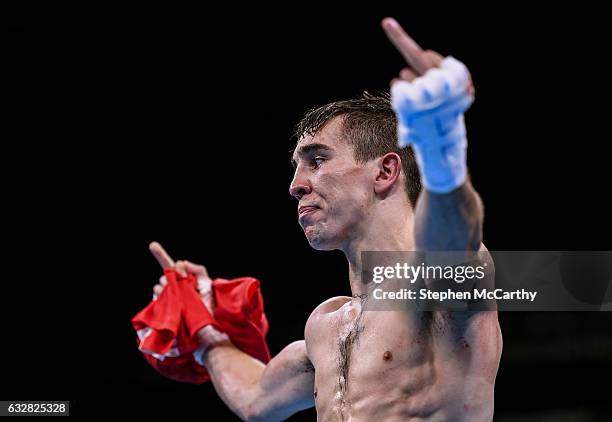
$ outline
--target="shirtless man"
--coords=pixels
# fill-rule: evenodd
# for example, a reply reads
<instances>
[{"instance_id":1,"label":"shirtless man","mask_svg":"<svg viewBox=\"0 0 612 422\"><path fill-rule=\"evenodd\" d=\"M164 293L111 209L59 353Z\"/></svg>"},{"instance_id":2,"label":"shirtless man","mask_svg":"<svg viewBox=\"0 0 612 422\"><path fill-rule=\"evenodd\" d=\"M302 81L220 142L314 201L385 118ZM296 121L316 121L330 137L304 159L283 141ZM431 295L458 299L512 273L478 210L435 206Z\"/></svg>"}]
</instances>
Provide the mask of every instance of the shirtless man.
<instances>
[{"instance_id":1,"label":"shirtless man","mask_svg":"<svg viewBox=\"0 0 612 422\"><path fill-rule=\"evenodd\" d=\"M444 148L451 150L451 168L441 167L437 153L425 149L419 139L431 127L401 126L412 117L402 107L402 89L413 89L410 84L434 68L455 65L445 61L435 52L422 50L392 18L383 20L383 29L411 66L402 70L392 87L393 103L398 119L385 98L369 96L356 100L333 103L310 112L298 127L298 141L293 157L296 170L289 192L298 200L299 221L311 246L319 250L342 249L348 261L352 297L334 297L317 306L306 323L304 340L288 345L266 365L237 349L223 334L209 327L200 331L201 358L221 399L244 421L280 421L301 410L315 406L319 421L491 421L493 416L494 385L503 343L495 311L452 312L444 311L425 312L406 306L403 311L363 311L372 288L360 276L360 251L463 250L485 250L481 242L483 211L479 196L472 187L465 166L465 133L462 116L453 118L454 126L423 142L449 142ZM205 268L186 261L173 262L159 244L153 243L150 249L163 267L173 266L180 272L190 272L198 276L200 290L207 307L213 306L208 299L210 281ZM398 147L396 129L399 125L399 143L412 139L414 151ZM465 84L461 91L473 93L471 85ZM164 287L160 284L153 289L158 295Z\"/></svg>"}]
</instances>

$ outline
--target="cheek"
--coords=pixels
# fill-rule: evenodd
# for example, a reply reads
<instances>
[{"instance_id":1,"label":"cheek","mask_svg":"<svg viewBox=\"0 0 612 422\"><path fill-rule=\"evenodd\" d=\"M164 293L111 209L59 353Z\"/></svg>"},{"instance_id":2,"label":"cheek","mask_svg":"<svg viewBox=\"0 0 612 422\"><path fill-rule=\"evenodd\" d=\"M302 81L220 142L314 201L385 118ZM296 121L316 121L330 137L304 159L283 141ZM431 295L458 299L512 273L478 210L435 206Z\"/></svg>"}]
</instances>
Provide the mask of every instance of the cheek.
<instances>
[{"instance_id":1,"label":"cheek","mask_svg":"<svg viewBox=\"0 0 612 422\"><path fill-rule=\"evenodd\" d=\"M369 197L367 189L367 180L364 180L364 176L363 172L354 171L341 174L334 173L323 175L320 177L321 186L325 186L325 190L321 192L321 196L326 202L330 209L334 214L356 214L360 215L364 213L367 207Z\"/></svg>"},{"instance_id":2,"label":"cheek","mask_svg":"<svg viewBox=\"0 0 612 422\"><path fill-rule=\"evenodd\" d=\"M352 193L344 182L344 179L340 176L334 173L328 174L321 175L319 182L320 182L320 195L331 209L337 208L343 206L343 204Z\"/></svg>"}]
</instances>

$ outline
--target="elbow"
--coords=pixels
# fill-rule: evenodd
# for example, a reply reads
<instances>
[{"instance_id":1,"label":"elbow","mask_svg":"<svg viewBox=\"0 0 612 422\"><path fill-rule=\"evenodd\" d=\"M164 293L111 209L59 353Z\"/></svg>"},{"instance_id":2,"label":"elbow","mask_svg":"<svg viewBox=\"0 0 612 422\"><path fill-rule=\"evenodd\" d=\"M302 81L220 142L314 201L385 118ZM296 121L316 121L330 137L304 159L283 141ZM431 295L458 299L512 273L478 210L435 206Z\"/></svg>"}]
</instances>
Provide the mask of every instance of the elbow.
<instances>
[{"instance_id":1,"label":"elbow","mask_svg":"<svg viewBox=\"0 0 612 422\"><path fill-rule=\"evenodd\" d=\"M242 415L241 419L246 422L262 422L266 420L263 414L256 409L252 406L248 406L242 413Z\"/></svg>"},{"instance_id":2,"label":"elbow","mask_svg":"<svg viewBox=\"0 0 612 422\"><path fill-rule=\"evenodd\" d=\"M248 422L261 422L265 420L260 415L254 414L245 414L243 418L241 418L243 421Z\"/></svg>"},{"instance_id":3,"label":"elbow","mask_svg":"<svg viewBox=\"0 0 612 422\"><path fill-rule=\"evenodd\" d=\"M244 420L244 421L249 422L272 422L272 420L266 418L261 416L251 416L245 419Z\"/></svg>"},{"instance_id":4,"label":"elbow","mask_svg":"<svg viewBox=\"0 0 612 422\"><path fill-rule=\"evenodd\" d=\"M240 419L246 422L256 422L265 421L264 415L262 414L261 409L259 409L255 402L251 402L244 407L244 409L241 409L240 415Z\"/></svg>"},{"instance_id":5,"label":"elbow","mask_svg":"<svg viewBox=\"0 0 612 422\"><path fill-rule=\"evenodd\" d=\"M246 422L261 422L265 421L265 419L262 415L257 412L251 411L250 409L246 409L241 416L241 419Z\"/></svg>"},{"instance_id":6,"label":"elbow","mask_svg":"<svg viewBox=\"0 0 612 422\"><path fill-rule=\"evenodd\" d=\"M253 413L245 413L244 417L242 419L246 422L275 422L276 420L270 418L266 415L255 412Z\"/></svg>"},{"instance_id":7,"label":"elbow","mask_svg":"<svg viewBox=\"0 0 612 422\"><path fill-rule=\"evenodd\" d=\"M242 419L247 422L280 422L286 419L288 416L283 417L277 413L275 415L265 411L260 407L255 406L246 410Z\"/></svg>"},{"instance_id":8,"label":"elbow","mask_svg":"<svg viewBox=\"0 0 612 422\"><path fill-rule=\"evenodd\" d=\"M274 422L278 419L273 419L268 413L264 411L263 407L257 402L252 402L243 410L241 419L246 422Z\"/></svg>"}]
</instances>

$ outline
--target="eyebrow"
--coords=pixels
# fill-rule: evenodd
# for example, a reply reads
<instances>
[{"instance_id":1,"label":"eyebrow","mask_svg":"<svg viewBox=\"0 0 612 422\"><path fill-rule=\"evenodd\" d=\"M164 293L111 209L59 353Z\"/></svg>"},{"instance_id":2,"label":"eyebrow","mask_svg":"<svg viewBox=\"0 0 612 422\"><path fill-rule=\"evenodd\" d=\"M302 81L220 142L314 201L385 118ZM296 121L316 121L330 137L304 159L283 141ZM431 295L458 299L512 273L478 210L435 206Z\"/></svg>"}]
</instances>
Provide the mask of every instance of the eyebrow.
<instances>
[{"instance_id":1,"label":"eyebrow","mask_svg":"<svg viewBox=\"0 0 612 422\"><path fill-rule=\"evenodd\" d=\"M328 152L334 150L329 146L324 144L318 143L311 143L297 148L292 155L291 162L294 167L297 167L297 163L295 157L296 156L301 158L307 155L311 155L315 153L320 151L324 151Z\"/></svg>"}]
</instances>

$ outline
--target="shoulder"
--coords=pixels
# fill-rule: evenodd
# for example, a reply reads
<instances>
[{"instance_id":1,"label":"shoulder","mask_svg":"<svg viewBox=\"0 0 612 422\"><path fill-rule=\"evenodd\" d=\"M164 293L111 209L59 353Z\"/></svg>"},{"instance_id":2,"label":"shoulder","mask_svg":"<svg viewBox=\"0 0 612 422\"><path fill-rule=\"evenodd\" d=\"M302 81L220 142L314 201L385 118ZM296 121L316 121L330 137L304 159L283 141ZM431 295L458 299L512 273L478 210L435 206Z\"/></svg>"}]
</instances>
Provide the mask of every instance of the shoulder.
<instances>
[{"instance_id":1,"label":"shoulder","mask_svg":"<svg viewBox=\"0 0 612 422\"><path fill-rule=\"evenodd\" d=\"M309 318L334 312L344 305L346 303L351 301L351 297L345 296L338 296L329 299L323 302L316 307L311 314Z\"/></svg>"},{"instance_id":2,"label":"shoulder","mask_svg":"<svg viewBox=\"0 0 612 422\"><path fill-rule=\"evenodd\" d=\"M351 298L347 296L339 296L328 299L320 304L313 310L308 319L306 325L306 332L308 332L310 328L319 324L325 317L327 315L336 311L342 307L346 303L351 301Z\"/></svg>"}]
</instances>

